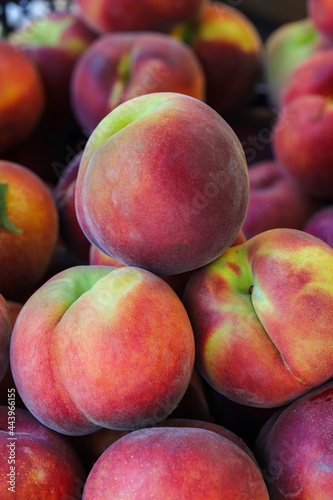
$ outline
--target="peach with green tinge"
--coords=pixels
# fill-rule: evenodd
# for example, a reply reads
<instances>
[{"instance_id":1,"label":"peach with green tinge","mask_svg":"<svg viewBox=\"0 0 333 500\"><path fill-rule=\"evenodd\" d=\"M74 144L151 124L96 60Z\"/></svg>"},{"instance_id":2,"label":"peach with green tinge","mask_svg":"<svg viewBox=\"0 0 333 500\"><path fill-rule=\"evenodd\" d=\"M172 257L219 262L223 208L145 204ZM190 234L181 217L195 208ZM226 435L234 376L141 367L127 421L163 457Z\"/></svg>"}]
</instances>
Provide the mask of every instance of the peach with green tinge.
<instances>
[{"instance_id":1,"label":"peach with green tinge","mask_svg":"<svg viewBox=\"0 0 333 500\"><path fill-rule=\"evenodd\" d=\"M70 120L74 122L70 102L70 82L73 69L78 58L94 40L95 36L76 14L69 12L53 12L33 19L12 31L9 36L10 43L24 52L38 70L44 88L46 100L42 120L50 127L54 128L67 125Z\"/></svg>"},{"instance_id":2,"label":"peach with green tinge","mask_svg":"<svg viewBox=\"0 0 333 500\"><path fill-rule=\"evenodd\" d=\"M127 32L125 33L112 33L101 36L86 50L79 59L74 69L71 84L71 100L74 113L80 125L91 132L106 115L121 103L140 95L161 92L178 92L205 101L205 78L201 65L192 50L181 42L166 34L149 32Z\"/></svg>"},{"instance_id":3,"label":"peach with green tinge","mask_svg":"<svg viewBox=\"0 0 333 500\"><path fill-rule=\"evenodd\" d=\"M309 17L286 23L274 29L267 37L264 44L264 50L265 56L263 62L263 68L266 80L268 84L268 94L271 106L279 108L280 102L280 95L292 71L319 49L321 38Z\"/></svg>"},{"instance_id":4,"label":"peach with green tinge","mask_svg":"<svg viewBox=\"0 0 333 500\"><path fill-rule=\"evenodd\" d=\"M188 96L172 93L156 93L135 98L118 106L101 122L90 137L83 153L78 174L75 192L75 202L78 221L89 241L99 249L126 264L144 268L159 275L176 274L195 269L204 265L221 255L233 242L238 234L245 219L249 194L248 171L243 149L236 135L223 118L203 102Z\"/></svg>"},{"instance_id":5,"label":"peach with green tinge","mask_svg":"<svg viewBox=\"0 0 333 500\"><path fill-rule=\"evenodd\" d=\"M198 58L203 68L206 80L206 103L223 115L239 110L253 96L254 86L259 76L262 46L262 39L256 27L244 13L221 2L207 2L203 7L197 19L190 23L183 24L173 28L170 33L190 46Z\"/></svg>"},{"instance_id":6,"label":"peach with green tinge","mask_svg":"<svg viewBox=\"0 0 333 500\"><path fill-rule=\"evenodd\" d=\"M302 96L315 94L330 99L333 94L333 46L324 50L318 50L308 56L304 61L300 63L290 72L283 85L281 91L279 106L283 110L296 99Z\"/></svg>"},{"instance_id":7,"label":"peach with green tinge","mask_svg":"<svg viewBox=\"0 0 333 500\"><path fill-rule=\"evenodd\" d=\"M308 195L324 201L333 201L333 153L331 140L333 132L333 98L311 94L298 97L283 109L273 129L273 149L277 161L277 165L283 174L288 176L296 185L300 189Z\"/></svg>"},{"instance_id":8,"label":"peach with green tinge","mask_svg":"<svg viewBox=\"0 0 333 500\"><path fill-rule=\"evenodd\" d=\"M290 229L274 229L257 235L243 244L229 249L214 262L193 274L186 287L183 300L192 324L196 342L196 356L197 369L214 389L232 400L245 405L266 408L284 405L329 379L333 376L333 339L332 334L333 312L333 251L326 243L304 232Z\"/></svg>"},{"instance_id":9,"label":"peach with green tinge","mask_svg":"<svg viewBox=\"0 0 333 500\"><path fill-rule=\"evenodd\" d=\"M70 435L83 435L103 427L118 430L129 430L153 424L166 418L180 402L190 382L194 361L194 340L191 325L184 307L177 295L163 280L145 270L130 267L116 268L105 266L78 266L61 271L37 290L24 305L16 321L12 336L10 356L14 381L25 405L42 423L59 432Z\"/></svg>"}]
</instances>

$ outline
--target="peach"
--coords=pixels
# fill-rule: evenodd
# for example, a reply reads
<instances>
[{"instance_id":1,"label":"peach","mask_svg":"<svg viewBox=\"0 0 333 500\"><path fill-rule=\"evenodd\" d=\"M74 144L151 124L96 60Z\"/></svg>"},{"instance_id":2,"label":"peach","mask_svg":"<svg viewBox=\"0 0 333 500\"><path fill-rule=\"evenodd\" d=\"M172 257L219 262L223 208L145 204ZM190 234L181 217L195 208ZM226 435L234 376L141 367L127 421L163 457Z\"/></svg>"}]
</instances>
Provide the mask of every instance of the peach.
<instances>
[{"instance_id":1,"label":"peach","mask_svg":"<svg viewBox=\"0 0 333 500\"><path fill-rule=\"evenodd\" d=\"M333 3L329 0L308 0L307 3L308 14L315 26L318 31L324 37L333 42Z\"/></svg>"},{"instance_id":2,"label":"peach","mask_svg":"<svg viewBox=\"0 0 333 500\"><path fill-rule=\"evenodd\" d=\"M333 247L333 205L328 205L321 208L314 213L306 222L303 228L304 231L317 237L321 239L332 247Z\"/></svg>"},{"instance_id":3,"label":"peach","mask_svg":"<svg viewBox=\"0 0 333 500\"><path fill-rule=\"evenodd\" d=\"M198 14L205 0L139 0L95 0L74 0L74 4L79 7L79 12L85 22L98 33L104 33L118 31L164 30L174 23L189 20L195 18Z\"/></svg>"},{"instance_id":4,"label":"peach","mask_svg":"<svg viewBox=\"0 0 333 500\"><path fill-rule=\"evenodd\" d=\"M220 255L232 244L240 230L246 215L249 188L247 167L243 149L236 135L223 118L203 102L188 96L172 93L156 93L135 98L118 106L103 120L91 135L85 148L78 173L75 195L75 200L78 222L90 242L105 253L126 264L144 268L159 275L177 274L203 266Z\"/></svg>"},{"instance_id":5,"label":"peach","mask_svg":"<svg viewBox=\"0 0 333 500\"><path fill-rule=\"evenodd\" d=\"M155 92L177 92L192 96L201 100L205 99L205 78L200 64L192 50L179 41L166 34L148 32L113 33L101 36L82 54L75 67L72 78L71 87L72 106L77 120L82 127L91 132L106 115L121 103L138 96Z\"/></svg>"},{"instance_id":6,"label":"peach","mask_svg":"<svg viewBox=\"0 0 333 500\"><path fill-rule=\"evenodd\" d=\"M333 249L320 240L302 231L282 228L266 231L248 240L243 244L229 249L218 259L193 274L186 287L183 300L194 331L196 346L196 366L199 372L214 389L228 398L239 403L260 408L271 408L287 404L306 392L333 377L333 342L331 332L333 317Z\"/></svg>"},{"instance_id":7,"label":"peach","mask_svg":"<svg viewBox=\"0 0 333 500\"><path fill-rule=\"evenodd\" d=\"M53 127L65 124L72 118L70 100L70 81L73 68L77 59L96 38L79 17L71 12L52 12L43 16L36 18L13 30L9 36L10 42L24 52L38 69L45 92L45 107L42 120Z\"/></svg>"},{"instance_id":8,"label":"peach","mask_svg":"<svg viewBox=\"0 0 333 500\"><path fill-rule=\"evenodd\" d=\"M310 94L316 94L330 98L333 93L333 48L319 51L313 54L300 64L295 67L286 80L281 90L280 105L282 109L299 97Z\"/></svg>"},{"instance_id":9,"label":"peach","mask_svg":"<svg viewBox=\"0 0 333 500\"><path fill-rule=\"evenodd\" d=\"M249 170L249 174L250 192L248 210L242 229L248 239L266 230L277 228L285 228L302 229L307 219L320 207L319 202L314 201L311 197L307 195L284 174L274 160L260 162L253 164Z\"/></svg>"},{"instance_id":10,"label":"peach","mask_svg":"<svg viewBox=\"0 0 333 500\"><path fill-rule=\"evenodd\" d=\"M19 301L34 291L34 287L38 284L49 264L58 235L58 217L56 207L50 189L39 177L24 166L0 160L0 202L1 206L0 229L0 260L2 264L0 271L0 291L7 300L15 300Z\"/></svg>"},{"instance_id":11,"label":"peach","mask_svg":"<svg viewBox=\"0 0 333 500\"><path fill-rule=\"evenodd\" d=\"M331 499L333 488L333 392L333 383L332 381L311 391L295 401L285 409L272 417L261 430L256 442L255 453L262 468L271 499L279 500L292 498L296 500L319 499Z\"/></svg>"},{"instance_id":12,"label":"peach","mask_svg":"<svg viewBox=\"0 0 333 500\"><path fill-rule=\"evenodd\" d=\"M321 38L312 21L309 17L298 19L281 25L274 29L268 36L264 44L264 71L270 103L273 106L279 107L280 101L280 95L292 71L311 56L321 46Z\"/></svg>"},{"instance_id":13,"label":"peach","mask_svg":"<svg viewBox=\"0 0 333 500\"><path fill-rule=\"evenodd\" d=\"M254 498L258 500L268 500L268 492L258 466L242 448L229 439L207 429L186 427L156 427L135 431L119 439L104 452L95 464L87 478L83 493L83 500L94 500L110 498L134 498L138 500L150 498L162 498L168 500L190 499L195 500L214 500L221 497L221 491L225 500L233 500L237 498Z\"/></svg>"},{"instance_id":14,"label":"peach","mask_svg":"<svg viewBox=\"0 0 333 500\"><path fill-rule=\"evenodd\" d=\"M12 46L7 39L0 39L0 79L1 83L0 96L0 153L24 140L33 130L39 121L44 108L45 100L44 90L37 69L24 53L20 50Z\"/></svg>"},{"instance_id":15,"label":"peach","mask_svg":"<svg viewBox=\"0 0 333 500\"><path fill-rule=\"evenodd\" d=\"M131 267L115 268L107 266L77 266L60 272L39 288L25 303L16 321L12 336L10 356L14 382L25 405L41 422L56 431L70 435L83 435L103 427L118 430L129 430L155 424L168 416L180 402L190 382L194 361L194 340L191 325L183 305L173 290L161 279L147 271Z\"/></svg>"},{"instance_id":16,"label":"peach","mask_svg":"<svg viewBox=\"0 0 333 500\"><path fill-rule=\"evenodd\" d=\"M333 155L331 141L333 130L333 101L320 95L309 95L301 96L289 104L282 112L273 131L273 147L278 165L282 172L287 175L303 191L309 195L323 200L333 201Z\"/></svg>"},{"instance_id":17,"label":"peach","mask_svg":"<svg viewBox=\"0 0 333 500\"><path fill-rule=\"evenodd\" d=\"M261 64L262 39L257 29L247 16L237 9L220 2L215 1L205 3L197 19L193 23L177 26L171 31L172 35L188 43L198 58L203 68L206 80L206 103L222 115L229 114L239 109L254 96L254 86L259 77Z\"/></svg>"},{"instance_id":18,"label":"peach","mask_svg":"<svg viewBox=\"0 0 333 500\"><path fill-rule=\"evenodd\" d=\"M15 395L10 388L8 394L8 406L0 406L0 479L1 499L8 500L12 498L23 499L43 499L54 500L74 498L80 498L86 477L81 461L72 447L66 442L64 438L41 424L26 410L15 407Z\"/></svg>"}]
</instances>

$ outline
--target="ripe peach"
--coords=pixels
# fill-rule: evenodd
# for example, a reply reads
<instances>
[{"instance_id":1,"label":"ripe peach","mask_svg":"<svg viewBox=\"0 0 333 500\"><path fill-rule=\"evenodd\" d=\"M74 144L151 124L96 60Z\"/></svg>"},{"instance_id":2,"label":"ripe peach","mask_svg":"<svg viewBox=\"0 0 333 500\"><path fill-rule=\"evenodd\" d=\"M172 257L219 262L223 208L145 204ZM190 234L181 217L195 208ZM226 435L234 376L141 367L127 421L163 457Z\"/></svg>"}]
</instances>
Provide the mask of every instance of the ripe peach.
<instances>
[{"instance_id":1,"label":"ripe peach","mask_svg":"<svg viewBox=\"0 0 333 500\"><path fill-rule=\"evenodd\" d=\"M317 51L300 64L295 67L286 80L281 90L280 105L282 109L299 97L310 94L316 94L330 98L333 94L333 48Z\"/></svg>"},{"instance_id":2,"label":"ripe peach","mask_svg":"<svg viewBox=\"0 0 333 500\"><path fill-rule=\"evenodd\" d=\"M331 140L333 132L333 101L320 95L309 94L301 96L290 103L282 112L273 131L273 147L279 168L302 190L308 195L329 201L333 201L333 153Z\"/></svg>"},{"instance_id":3,"label":"ripe peach","mask_svg":"<svg viewBox=\"0 0 333 500\"><path fill-rule=\"evenodd\" d=\"M9 500L13 498L22 499L43 499L54 500L74 498L81 498L82 489L86 478L81 462L74 450L63 437L52 431L41 424L26 410L15 407L15 394L9 388L8 397L8 406L0 406L0 487L2 500Z\"/></svg>"},{"instance_id":4,"label":"ripe peach","mask_svg":"<svg viewBox=\"0 0 333 500\"><path fill-rule=\"evenodd\" d=\"M332 247L333 247L333 205L331 204L323 207L316 211L306 222L303 228L304 231L317 237L321 239Z\"/></svg>"},{"instance_id":5,"label":"ripe peach","mask_svg":"<svg viewBox=\"0 0 333 500\"><path fill-rule=\"evenodd\" d=\"M229 6L221 2L216 1L205 3L198 17L193 23L177 26L171 31L172 35L188 43L198 58L203 68L206 80L206 103L223 115L239 110L244 104L250 100L254 92L254 86L260 73L262 42L261 37L257 29L247 16L237 9Z\"/></svg>"},{"instance_id":6,"label":"ripe peach","mask_svg":"<svg viewBox=\"0 0 333 500\"><path fill-rule=\"evenodd\" d=\"M174 291L161 279L145 270L131 267L115 268L107 266L77 266L60 272L39 288L25 303L17 319L13 330L10 355L12 372L16 386L25 405L42 423L59 432L70 435L83 435L103 427L119 430L129 430L154 424L166 418L180 402L190 382L194 360L194 341L192 329L184 307Z\"/></svg>"},{"instance_id":7,"label":"ripe peach","mask_svg":"<svg viewBox=\"0 0 333 500\"><path fill-rule=\"evenodd\" d=\"M12 31L9 37L10 42L24 52L34 64L39 71L45 92L45 106L42 120L49 126L55 127L66 123L72 118L70 100L70 81L73 68L77 59L96 38L79 17L71 12L54 12L36 18Z\"/></svg>"},{"instance_id":8,"label":"ripe peach","mask_svg":"<svg viewBox=\"0 0 333 500\"><path fill-rule=\"evenodd\" d=\"M333 382L331 381L309 392L272 417L263 427L257 439L255 447L255 453L261 466L271 498L275 500L280 500L292 498L296 500L319 499L331 499L333 487Z\"/></svg>"},{"instance_id":9,"label":"ripe peach","mask_svg":"<svg viewBox=\"0 0 333 500\"><path fill-rule=\"evenodd\" d=\"M260 408L271 408L287 404L306 392L333 377L333 339L331 333L333 318L333 249L320 240L302 231L281 228L263 232L243 244L229 249L218 259L194 273L186 286L183 301L190 318L196 340L196 366L199 372L214 389L230 399L239 403Z\"/></svg>"},{"instance_id":10,"label":"ripe peach","mask_svg":"<svg viewBox=\"0 0 333 500\"><path fill-rule=\"evenodd\" d=\"M0 160L0 200L1 206L0 229L0 260L2 264L0 271L0 291L7 300L21 300L28 294L32 293L48 267L58 235L58 217L56 207L51 192L48 187L39 177L24 166Z\"/></svg>"},{"instance_id":11,"label":"ripe peach","mask_svg":"<svg viewBox=\"0 0 333 500\"><path fill-rule=\"evenodd\" d=\"M101 0L74 0L74 2L79 8L79 13L87 24L98 33L102 33L118 31L164 30L174 23L194 19L198 14L202 5L204 4L206 0Z\"/></svg>"},{"instance_id":12,"label":"ripe peach","mask_svg":"<svg viewBox=\"0 0 333 500\"><path fill-rule=\"evenodd\" d=\"M333 42L333 3L329 0L308 0L307 3L308 14L315 26L319 33L324 37Z\"/></svg>"},{"instance_id":13,"label":"ripe peach","mask_svg":"<svg viewBox=\"0 0 333 500\"><path fill-rule=\"evenodd\" d=\"M91 132L106 115L121 103L140 95L158 92L177 92L192 96L201 100L205 99L205 78L200 64L192 50L179 41L166 34L147 32L135 33L134 32L108 34L98 38L80 57L75 67L72 78L71 87L72 106L77 120L82 127Z\"/></svg>"},{"instance_id":14,"label":"ripe peach","mask_svg":"<svg viewBox=\"0 0 333 500\"><path fill-rule=\"evenodd\" d=\"M249 498L260 500L269 498L265 484L257 465L243 449L229 439L207 429L187 427L157 427L135 431L119 439L104 452L95 464L87 478L83 493L83 500L93 500L111 498L135 498L139 500L150 498L162 498L166 500L190 499L195 500L214 500L222 496L226 500Z\"/></svg>"},{"instance_id":15,"label":"ripe peach","mask_svg":"<svg viewBox=\"0 0 333 500\"><path fill-rule=\"evenodd\" d=\"M277 228L285 228L302 229L308 218L320 207L319 203L307 195L284 174L274 160L253 164L249 170L250 193L248 209L245 221L242 228L248 239L266 230Z\"/></svg>"},{"instance_id":16,"label":"ripe peach","mask_svg":"<svg viewBox=\"0 0 333 500\"><path fill-rule=\"evenodd\" d=\"M249 191L248 182L248 171L243 150L237 136L223 118L203 102L188 96L172 93L156 93L135 98L118 106L102 121L89 138L80 164L75 193L76 210L79 223L90 242L103 251L125 264L145 268L159 275L177 274L203 266L220 255L232 244L240 230L246 215Z\"/></svg>"},{"instance_id":17,"label":"ripe peach","mask_svg":"<svg viewBox=\"0 0 333 500\"><path fill-rule=\"evenodd\" d=\"M15 48L5 39L0 39L0 79L1 83L0 94L0 153L24 140L33 130L39 121L44 107L45 99L44 90L37 69L24 53L20 50Z\"/></svg>"}]
</instances>

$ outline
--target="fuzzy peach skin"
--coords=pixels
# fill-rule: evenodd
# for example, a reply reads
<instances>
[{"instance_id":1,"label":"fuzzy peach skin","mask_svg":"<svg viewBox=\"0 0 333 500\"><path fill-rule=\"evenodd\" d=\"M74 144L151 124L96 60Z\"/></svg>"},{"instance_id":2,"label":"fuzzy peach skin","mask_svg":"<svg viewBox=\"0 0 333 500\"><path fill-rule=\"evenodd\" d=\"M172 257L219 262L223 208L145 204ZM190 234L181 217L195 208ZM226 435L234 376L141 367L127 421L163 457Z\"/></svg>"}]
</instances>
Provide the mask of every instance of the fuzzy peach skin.
<instances>
[{"instance_id":1,"label":"fuzzy peach skin","mask_svg":"<svg viewBox=\"0 0 333 500\"><path fill-rule=\"evenodd\" d=\"M51 260L52 253L54 249L58 235L58 216L56 206L49 188L40 178L26 167L10 162L0 160L0 260L1 264L0 273L0 291L7 300L21 301L34 291L34 287L39 283Z\"/></svg>"},{"instance_id":2,"label":"fuzzy peach skin","mask_svg":"<svg viewBox=\"0 0 333 500\"><path fill-rule=\"evenodd\" d=\"M262 469L270 495L271 500L293 499L298 500L328 500L332 497L333 483L333 382L331 381L300 397L283 411L275 415L264 425L257 438L254 450Z\"/></svg>"},{"instance_id":3,"label":"fuzzy peach skin","mask_svg":"<svg viewBox=\"0 0 333 500\"><path fill-rule=\"evenodd\" d=\"M174 23L194 19L198 14L202 6L206 0L98 0L74 0L73 4L77 6L82 19L93 29L98 33L104 33L118 31L164 30Z\"/></svg>"},{"instance_id":4,"label":"fuzzy peach skin","mask_svg":"<svg viewBox=\"0 0 333 500\"><path fill-rule=\"evenodd\" d=\"M194 369L190 383L182 399L176 409L162 423L156 425L166 426L175 425L181 426L181 422L186 422L190 425L199 426L194 424L200 421L201 425L205 428L210 425L214 428L214 424L209 424L210 418L209 410L203 389L202 380ZM116 441L131 431L122 431L102 428L94 432L84 435L68 437L82 460L86 468L89 472L96 461L107 448ZM230 432L230 440L234 435L236 444L239 444L245 450L245 446L240 439ZM227 438L230 431L221 428ZM221 426L216 426L216 433Z\"/></svg>"},{"instance_id":5,"label":"fuzzy peach skin","mask_svg":"<svg viewBox=\"0 0 333 500\"><path fill-rule=\"evenodd\" d=\"M123 498L134 498L138 500L144 500L148 498L162 498L166 500L218 500L222 498L226 500L245 499L268 500L268 493L259 469L247 453L229 439L209 430L198 428L182 427L158 428L154 427L135 431L119 439L104 452L95 464L87 478L83 493L83 500L117 500Z\"/></svg>"},{"instance_id":6,"label":"fuzzy peach skin","mask_svg":"<svg viewBox=\"0 0 333 500\"><path fill-rule=\"evenodd\" d=\"M241 245L231 248L209 265L193 274L186 287L183 301L190 318L196 340L196 365L198 370L214 389L234 401L246 405L264 408L275 407L289 403L297 397L333 377L333 342L332 333L333 311L333 249L320 240L302 231L290 229L274 229L260 234Z\"/></svg>"},{"instance_id":7,"label":"fuzzy peach skin","mask_svg":"<svg viewBox=\"0 0 333 500\"><path fill-rule=\"evenodd\" d=\"M239 110L242 106L252 98L254 91L254 86L259 76L261 63L262 39L257 29L247 16L239 10L221 2L214 1L205 3L196 21L174 27L171 31L172 35L184 41L191 47L198 58L203 68L206 80L206 103L223 115Z\"/></svg>"},{"instance_id":8,"label":"fuzzy peach skin","mask_svg":"<svg viewBox=\"0 0 333 500\"><path fill-rule=\"evenodd\" d=\"M156 427L175 427L179 428L186 427L205 429L210 431L215 432L219 435L229 440L238 446L258 465L258 464L254 455L250 449L245 443L242 439L233 432L223 426L219 425L214 422L188 418L174 418L172 417L168 418L163 422L157 425Z\"/></svg>"},{"instance_id":9,"label":"fuzzy peach skin","mask_svg":"<svg viewBox=\"0 0 333 500\"><path fill-rule=\"evenodd\" d=\"M38 69L45 92L45 107L42 120L50 127L59 127L66 124L72 118L70 100L70 84L71 76L75 63L78 58L94 40L95 36L77 15L71 12L54 12L38 17L13 30L9 36L10 42L25 53Z\"/></svg>"},{"instance_id":10,"label":"fuzzy peach skin","mask_svg":"<svg viewBox=\"0 0 333 500\"><path fill-rule=\"evenodd\" d=\"M80 225L90 242L101 250L126 264L145 268L159 275L176 274L194 269L210 262L220 255L232 244L241 228L246 214L249 192L247 167L244 152L236 135L223 118L203 102L188 96L172 93L156 93L135 98L118 106L99 124L90 137L84 151L78 174L75 195L76 213Z\"/></svg>"},{"instance_id":11,"label":"fuzzy peach skin","mask_svg":"<svg viewBox=\"0 0 333 500\"><path fill-rule=\"evenodd\" d=\"M26 410L15 407L15 395L10 388L8 394L9 399L8 406L0 406L0 487L2 500L9 500L14 498L18 500L32 499L45 500L76 499L81 498L82 491L86 476L81 461L74 450L64 437L52 431L41 424ZM13 428L13 434L10 433Z\"/></svg>"},{"instance_id":12,"label":"fuzzy peach skin","mask_svg":"<svg viewBox=\"0 0 333 500\"><path fill-rule=\"evenodd\" d=\"M63 271L52 278L35 292L24 305L16 321L12 336L10 356L14 381L25 405L42 423L59 432L70 435L82 435L104 427L119 430L129 430L153 424L167 417L181 400L190 382L194 361L194 341L192 329L186 312L179 298L164 281L147 271L131 267L117 268L106 266L78 266Z\"/></svg>"},{"instance_id":13,"label":"fuzzy peach skin","mask_svg":"<svg viewBox=\"0 0 333 500\"><path fill-rule=\"evenodd\" d=\"M320 34L324 37L333 42L333 3L329 0L307 0L307 4L308 14L314 25Z\"/></svg>"},{"instance_id":14,"label":"fuzzy peach skin","mask_svg":"<svg viewBox=\"0 0 333 500\"><path fill-rule=\"evenodd\" d=\"M44 89L39 75L37 69L24 53L20 50L15 48L5 39L0 39L0 79L1 83L0 92L0 153L13 146L19 143L29 136L39 121L45 105L45 98Z\"/></svg>"},{"instance_id":15,"label":"fuzzy peach skin","mask_svg":"<svg viewBox=\"0 0 333 500\"><path fill-rule=\"evenodd\" d=\"M9 365L9 352L10 338L12 331L12 321L9 308L3 296L0 293L0 382L6 374L7 369Z\"/></svg>"},{"instance_id":16,"label":"fuzzy peach skin","mask_svg":"<svg viewBox=\"0 0 333 500\"><path fill-rule=\"evenodd\" d=\"M125 33L112 33L101 36L83 53L75 66L71 81L71 98L73 110L78 122L82 127L91 132L106 115L121 103L140 95L158 92L176 92L192 96L201 100L205 100L205 77L200 63L192 50L184 44L168 35L150 32L143 32L137 33L127 32Z\"/></svg>"},{"instance_id":17,"label":"fuzzy peach skin","mask_svg":"<svg viewBox=\"0 0 333 500\"><path fill-rule=\"evenodd\" d=\"M273 149L279 169L292 180L296 186L307 194L325 201L333 201L333 152L332 148L333 120L333 98L310 94L299 97L286 106L279 116L273 131Z\"/></svg>"}]
</instances>

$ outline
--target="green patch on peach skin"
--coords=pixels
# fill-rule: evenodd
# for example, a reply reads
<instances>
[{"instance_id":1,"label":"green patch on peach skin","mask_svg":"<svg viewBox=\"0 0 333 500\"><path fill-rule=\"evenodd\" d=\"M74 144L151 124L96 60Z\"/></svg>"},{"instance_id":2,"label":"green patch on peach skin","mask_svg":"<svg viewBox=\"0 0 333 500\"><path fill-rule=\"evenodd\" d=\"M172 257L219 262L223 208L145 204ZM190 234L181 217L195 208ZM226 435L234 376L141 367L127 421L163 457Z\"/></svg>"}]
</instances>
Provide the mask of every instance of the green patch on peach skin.
<instances>
[{"instance_id":1,"label":"green patch on peach skin","mask_svg":"<svg viewBox=\"0 0 333 500\"><path fill-rule=\"evenodd\" d=\"M92 133L87 143L84 154L86 156L90 159L93 153L99 146L103 142L133 122L150 113L165 103L168 103L168 94L160 93L156 93L148 97L144 96L137 98L134 102L130 100L122 104L121 108L117 107L104 118L101 121Z\"/></svg>"},{"instance_id":2,"label":"green patch on peach skin","mask_svg":"<svg viewBox=\"0 0 333 500\"><path fill-rule=\"evenodd\" d=\"M13 44L31 47L49 46L51 47L60 45L63 32L71 25L72 21L70 18L49 20L48 18L41 18L33 21L28 26L21 30L19 30L9 37Z\"/></svg>"},{"instance_id":3,"label":"green patch on peach skin","mask_svg":"<svg viewBox=\"0 0 333 500\"><path fill-rule=\"evenodd\" d=\"M228 42L242 48L245 52L252 53L256 51L260 45L257 41L257 34L256 36L251 32L250 34L248 27L244 29L239 20L234 20L227 14L220 13L216 20L201 24L196 37L201 41L220 41L224 43Z\"/></svg>"},{"instance_id":4,"label":"green patch on peach skin","mask_svg":"<svg viewBox=\"0 0 333 500\"><path fill-rule=\"evenodd\" d=\"M0 231L2 227L8 230L8 231L21 234L23 231L20 229L16 228L16 226L12 223L8 217L7 210L7 205L6 201L8 188L8 184L2 183L0 183Z\"/></svg>"},{"instance_id":5,"label":"green patch on peach skin","mask_svg":"<svg viewBox=\"0 0 333 500\"><path fill-rule=\"evenodd\" d=\"M48 281L28 299L22 308L16 321L12 337L11 350L12 371L22 398L30 411L46 425L63 433L69 415L81 426L83 421L91 427L90 432L96 429L83 415L73 415L73 407L70 396L56 377L57 367L52 366L52 346L54 330L74 302L78 299L97 282L115 269L108 266L78 266L62 272ZM59 427L55 429L54 422L57 418L61 423ZM49 386L45 381L45 370L50 382ZM67 433L71 434L73 430L69 428ZM38 375L42 371L42 378ZM31 379L34 372L34 380Z\"/></svg>"},{"instance_id":6,"label":"green patch on peach skin","mask_svg":"<svg viewBox=\"0 0 333 500\"><path fill-rule=\"evenodd\" d=\"M155 93L149 96L144 95L128 101L117 107L104 118L101 121L92 133L88 140L81 160L78 178L78 184L82 184L82 178L88 167L94 153L97 149L105 140L109 139L124 128L128 126L133 122L153 112L165 103L169 109L171 104L170 96L173 93Z\"/></svg>"},{"instance_id":7,"label":"green patch on peach skin","mask_svg":"<svg viewBox=\"0 0 333 500\"><path fill-rule=\"evenodd\" d=\"M252 320L258 329L252 330L256 333L261 332L269 341L277 352L288 372L300 383L306 385L301 379L292 373L281 352L267 332L255 307L259 302L264 304L266 313L276 314L276 310L256 281L247 256L248 245L247 243L228 249L223 255L208 266L209 272L219 274L224 277L221 281L221 287L224 291L220 290L221 295L220 300L215 300L212 308L221 318L222 323L216 327L215 333L210 332L206 345L204 357L212 358L216 353L216 349L212 337L217 334L221 335L220 342L224 337L224 343L227 347L230 342L242 338L244 341L248 336L248 331L244 329L244 325L248 325L248 322ZM210 295L214 298L215 292L211 288ZM251 337L251 344L256 337ZM238 263L243 263L241 268ZM212 364L211 360L208 365Z\"/></svg>"},{"instance_id":8,"label":"green patch on peach skin","mask_svg":"<svg viewBox=\"0 0 333 500\"><path fill-rule=\"evenodd\" d=\"M140 335L140 328L144 326L141 318L130 320L136 307L137 300L132 301L133 295L128 297L128 303L118 302L118 298L123 299L127 292L140 283L148 272L127 267L115 270L112 274L100 280L96 284L81 300L73 304L73 309L66 324L66 317L62 318L62 322L59 326L59 336L55 329L56 345L54 363L61 372L60 378L67 387L75 407L97 426L111 424L104 419L108 408L116 409L113 401L117 394L124 400L133 401L133 396L138 394L143 387L139 372L134 368L142 369L142 353L152 357L152 365L147 365L145 369L144 381L147 403L151 404L151 396L155 391L146 391L146 386L156 377L156 365L158 357L161 364L161 373L167 374L169 367L164 365L169 361L163 357L158 338L159 327L168 322L172 325L173 321L162 307L159 315L152 317L147 314L149 326L146 330L152 329L154 336ZM152 275L152 295L156 283L167 291L166 298L171 297L178 302L179 300L168 285ZM83 318L82 324L84 331L82 336L72 334L75 318L81 318L87 307L87 319ZM177 328L181 328L182 322L186 321L186 325L190 326L185 310L181 320L178 314ZM82 374L91 384L84 395L82 389ZM128 350L128 363L125 367L122 364L125 351ZM105 385L107 379L112 385L112 391L107 391ZM112 328L117 329L123 334L112 336ZM123 384L121 376L127 374L128 385ZM127 314L129 317L127 327L122 324ZM98 400L99 408L93 407L91 401ZM98 335L91 335L96 329L96 321L98 321ZM174 377L173 383L177 389L177 377ZM176 345L178 339L172 339L172 344ZM140 420L141 412L138 408L137 416ZM141 403L146 401L142 394ZM169 380L176 373L170 373ZM119 287L119 277L123 280ZM109 374L108 365L112 368ZM103 304L98 300L101 296ZM194 341L193 343L193 359L194 357ZM112 372L111 379L107 376ZM113 298L107 298L111 293ZM82 302L85 298L87 303ZM163 341L168 342L166 337ZM93 351L94 357L90 356ZM118 351L120 355L117 360Z\"/></svg>"}]
</instances>

